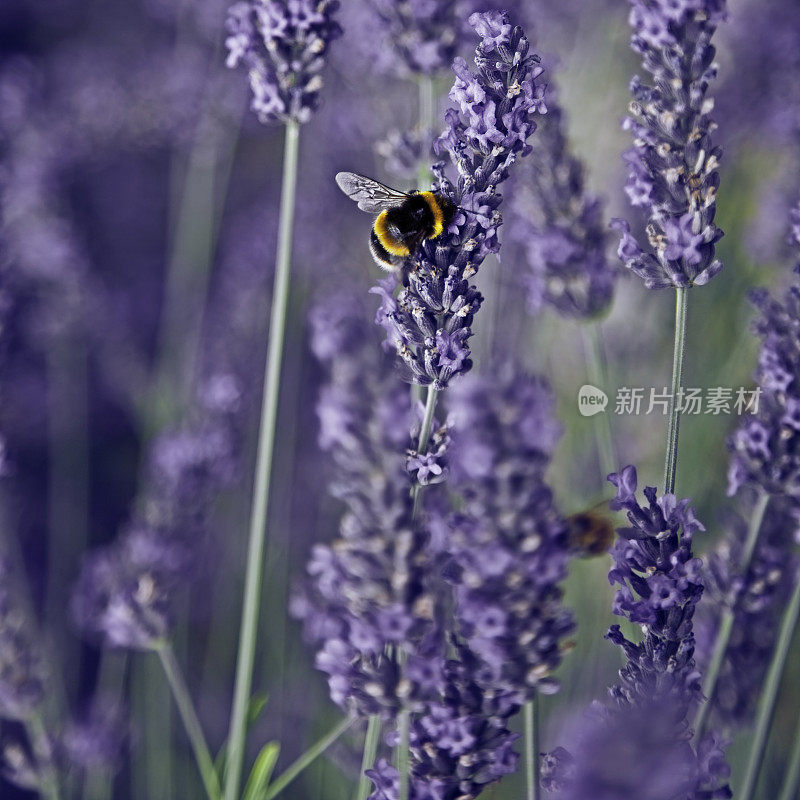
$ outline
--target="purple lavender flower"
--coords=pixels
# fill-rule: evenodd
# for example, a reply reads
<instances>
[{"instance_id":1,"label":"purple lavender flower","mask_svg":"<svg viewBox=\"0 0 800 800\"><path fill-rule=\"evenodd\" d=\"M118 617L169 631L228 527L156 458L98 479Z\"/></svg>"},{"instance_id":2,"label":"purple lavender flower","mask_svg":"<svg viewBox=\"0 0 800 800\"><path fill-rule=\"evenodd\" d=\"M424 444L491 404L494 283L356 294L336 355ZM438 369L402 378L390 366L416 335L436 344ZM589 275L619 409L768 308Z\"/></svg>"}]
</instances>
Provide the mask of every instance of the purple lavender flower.
<instances>
[{"instance_id":1,"label":"purple lavender flower","mask_svg":"<svg viewBox=\"0 0 800 800\"><path fill-rule=\"evenodd\" d=\"M40 636L22 598L18 578L5 552L0 549L0 722L7 721L22 723L26 736L14 728L4 731L0 741L0 770L5 778L21 788L40 789L55 778L54 743L50 733L41 723L49 687L49 670ZM0 535L0 548L5 549L5 543Z\"/></svg>"},{"instance_id":2,"label":"purple lavender flower","mask_svg":"<svg viewBox=\"0 0 800 800\"><path fill-rule=\"evenodd\" d=\"M552 494L542 478L559 431L553 417L553 397L545 384L508 367L497 375L466 380L454 387L450 395L454 426L452 487L463 495L463 508L448 519L451 562L446 571L455 591L457 629L484 666L474 679L487 690L504 692L520 705L535 692L552 693L559 687L550 676L561 661L563 640L574 628L573 616L562 604L561 582L566 576L569 548L566 523L555 509Z\"/></svg>"},{"instance_id":3,"label":"purple lavender flower","mask_svg":"<svg viewBox=\"0 0 800 800\"><path fill-rule=\"evenodd\" d=\"M341 28L333 17L339 5L335 0L242 0L230 7L227 25L230 35L226 41L229 53L226 65L234 67L242 63L247 67L253 96L251 106L262 123L293 121L303 124L310 119L318 104L322 83L321 72L325 64L325 55L331 42L341 34Z\"/></svg>"},{"instance_id":4,"label":"purple lavender flower","mask_svg":"<svg viewBox=\"0 0 800 800\"><path fill-rule=\"evenodd\" d=\"M145 488L130 523L115 542L88 555L73 595L72 610L78 626L86 633L102 637L110 646L140 649L152 648L169 635L171 627L171 606L175 593L194 574L215 496L234 476L235 446L230 414L237 407L222 400L223 395L229 399L230 392L222 392L218 381L213 381L200 395L206 404L196 425L163 433L153 445Z\"/></svg>"},{"instance_id":5,"label":"purple lavender flower","mask_svg":"<svg viewBox=\"0 0 800 800\"><path fill-rule=\"evenodd\" d=\"M434 3L427 0L374 0L369 4L380 20L380 35L373 44L378 51L378 62L388 71L403 74L432 75L448 68L459 50L463 39L460 11L460 0L440 0Z\"/></svg>"},{"instance_id":6,"label":"purple lavender flower","mask_svg":"<svg viewBox=\"0 0 800 800\"><path fill-rule=\"evenodd\" d=\"M773 299L765 290L754 291L750 298L760 313L754 327L762 342L756 377L759 392L758 407L749 409L752 413L747 414L728 442L731 455L729 471L729 494L735 494L744 483L756 484L771 494L784 494L796 499L800 496L800 356L800 284L796 280L780 300Z\"/></svg>"},{"instance_id":7,"label":"purple lavender flower","mask_svg":"<svg viewBox=\"0 0 800 800\"><path fill-rule=\"evenodd\" d=\"M613 225L621 234L619 254L626 266L642 278L648 288L706 284L723 266L714 256L715 245L723 233L714 223L719 178L717 171L721 151L710 139L716 124L709 117L714 104L707 91L717 72L711 38L726 14L725 0L672 1L631 0L632 48L642 56L644 69L652 75L653 86L645 85L637 75L631 83L631 115L623 124L634 135L634 147L624 155L630 173L626 189L632 204L645 210L649 218L647 233L649 249L642 249L625 220L615 220Z\"/></svg>"},{"instance_id":8,"label":"purple lavender flower","mask_svg":"<svg viewBox=\"0 0 800 800\"><path fill-rule=\"evenodd\" d=\"M791 0L746 0L737 4L726 30L727 51L735 54L736 68L722 85L719 92L719 118L730 124L729 137L740 136L744 133L757 136L760 142L766 138L777 144L795 143L800 132L800 89L793 77L800 68L800 8ZM742 108L748 108L747 116L740 113Z\"/></svg>"},{"instance_id":9,"label":"purple lavender flower","mask_svg":"<svg viewBox=\"0 0 800 800\"><path fill-rule=\"evenodd\" d=\"M425 242L417 253L409 257L403 271L405 283L395 298L396 279L383 282L380 291L383 298L377 321L387 329L387 340L396 348L407 381L444 388L454 376L466 373L472 366L469 343L473 318L481 303L481 295L469 282L489 253L499 252L497 232L501 222L499 207L502 199L496 188L507 178L510 165L531 151L526 141L536 126L532 116L543 109L542 86L535 81L541 73L538 56L528 54L529 44L520 28L511 28L506 14L492 13L471 15L470 22L483 35L475 54L476 73L471 71L463 59L457 58L453 66L456 78L449 97L459 106L446 112L447 131L436 142L437 153L446 150L460 175L455 186L444 176L444 164L434 165L438 190L460 208L446 233Z\"/></svg>"},{"instance_id":10,"label":"purple lavender flower","mask_svg":"<svg viewBox=\"0 0 800 800\"><path fill-rule=\"evenodd\" d=\"M632 465L608 477L617 488L617 496L610 504L612 510L625 510L631 527L618 529L619 538L611 553L615 563L609 574L610 583L618 585L613 611L642 627L643 639L637 644L625 638L618 625L612 625L606 637L622 648L626 658L618 684L610 689L612 705L593 704L587 713L573 719L562 735L568 749L559 748L547 758L546 784L559 800L596 796L605 800L622 800L632 796L664 800L689 800L732 797L726 781L730 774L719 739L712 733L693 747L686 714L700 698L699 674L694 665L693 615L703 590L700 560L692 556L692 534L703 529L687 499L678 501L672 493L658 497L654 486L643 489L647 504L641 506L636 497L638 477Z\"/></svg>"},{"instance_id":11,"label":"purple lavender flower","mask_svg":"<svg viewBox=\"0 0 800 800\"><path fill-rule=\"evenodd\" d=\"M45 688L48 676L44 658L28 616L21 605L15 584L14 573L4 553L0 553L0 718L26 721L40 711L45 698Z\"/></svg>"},{"instance_id":12,"label":"purple lavender flower","mask_svg":"<svg viewBox=\"0 0 800 800\"><path fill-rule=\"evenodd\" d=\"M511 748L518 735L508 730L508 719L518 708L501 694L495 695L486 692L473 678L479 668L474 657L463 648L459 648L458 659L448 660L444 665L439 698L427 704L424 713L412 721L410 736L410 765L409 800L474 800L490 784L515 771L518 758ZM397 800L399 789L399 775L397 769L382 759L366 773L376 786L369 800Z\"/></svg>"},{"instance_id":13,"label":"purple lavender flower","mask_svg":"<svg viewBox=\"0 0 800 800\"><path fill-rule=\"evenodd\" d=\"M653 701L667 703L678 721L685 721L687 710L700 696L700 675L694 664L694 639L692 617L703 590L701 563L692 553L692 539L695 532L704 530L686 499L680 500L670 494L658 497L654 486L643 489L648 505L642 507L636 498L637 476L634 466L627 466L621 472L610 475L609 479L617 488L617 497L610 503L612 510L625 510L631 526L618 529L619 538L612 550L614 565L609 574L610 584L619 586L613 604L613 612L643 627L644 640L637 644L626 639L618 625L612 625L606 637L623 649L628 661L620 672L620 683L612 689L612 696L621 704L640 704Z\"/></svg>"},{"instance_id":14,"label":"purple lavender flower","mask_svg":"<svg viewBox=\"0 0 800 800\"><path fill-rule=\"evenodd\" d=\"M59 743L59 754L61 759L68 768L78 768L89 771L99 770L112 772L119 768L125 756L125 748L129 744L130 730L125 711L113 697L99 695L93 699L91 706L81 715L69 723L61 735Z\"/></svg>"},{"instance_id":15,"label":"purple lavender flower","mask_svg":"<svg viewBox=\"0 0 800 800\"><path fill-rule=\"evenodd\" d=\"M735 614L731 637L715 690L712 722L729 730L745 727L752 720L775 643L781 616L797 577L799 563L796 551L796 541L800 527L793 502L776 497L771 499L763 520L757 546L746 574L742 575L739 566L747 533L747 522L738 516L727 521L725 538L706 561L703 572L706 591L698 607L695 625L697 632L697 663L702 668L708 664L717 636L720 610L733 607Z\"/></svg>"},{"instance_id":16,"label":"purple lavender flower","mask_svg":"<svg viewBox=\"0 0 800 800\"><path fill-rule=\"evenodd\" d=\"M722 785L730 773L718 746L713 743L696 754L686 738L676 733L669 707L657 702L608 710L597 704L569 719L562 734L562 740L569 743L569 749L559 748L544 759L547 768L544 783L555 800L583 800L589 797L598 800L627 800L634 797L644 800L693 800L731 797L730 792Z\"/></svg>"},{"instance_id":17,"label":"purple lavender flower","mask_svg":"<svg viewBox=\"0 0 800 800\"><path fill-rule=\"evenodd\" d=\"M565 131L566 123L551 82L547 95L547 112L533 146L533 156L517 177L519 189L512 197L508 225L510 239L524 251L528 270L522 280L527 292L529 310L536 312L545 304L551 305L560 313L579 318L601 316L611 304L616 274L608 262L605 251L608 237L603 219L602 200L586 192L583 163L570 152Z\"/></svg>"},{"instance_id":18,"label":"purple lavender flower","mask_svg":"<svg viewBox=\"0 0 800 800\"><path fill-rule=\"evenodd\" d=\"M387 358L376 345L366 315L361 316L359 296L342 291L332 301L329 297L311 313L312 349L328 370L328 378L319 398L320 446L330 454L337 470L329 491L346 505L336 542L315 545L307 569L312 579L292 603L292 613L304 620L306 636L319 646L315 665L328 675L331 698L338 704L361 715L378 714L391 718L401 707L416 707L422 697L436 691L438 679L420 667L439 656L429 651L435 605L426 584L432 554L425 550L429 535L414 521L409 477L402 449L408 446L412 419L410 403ZM431 463L417 465L418 471L431 470Z\"/></svg>"}]
</instances>

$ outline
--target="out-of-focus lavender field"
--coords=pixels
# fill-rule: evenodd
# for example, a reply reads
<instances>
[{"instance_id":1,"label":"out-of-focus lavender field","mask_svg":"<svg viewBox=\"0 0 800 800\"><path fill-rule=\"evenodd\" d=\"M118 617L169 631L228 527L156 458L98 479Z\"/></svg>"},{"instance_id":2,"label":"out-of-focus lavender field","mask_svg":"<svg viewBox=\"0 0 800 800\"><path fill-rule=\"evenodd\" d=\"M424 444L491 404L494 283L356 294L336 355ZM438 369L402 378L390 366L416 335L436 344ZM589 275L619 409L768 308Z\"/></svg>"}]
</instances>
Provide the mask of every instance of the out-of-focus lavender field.
<instances>
[{"instance_id":1,"label":"out-of-focus lavender field","mask_svg":"<svg viewBox=\"0 0 800 800\"><path fill-rule=\"evenodd\" d=\"M800 277L800 5L794 0L237 0L0 0L0 798L62 800L307 800L688 800L800 798L800 640ZM382 271L369 254L373 215L362 213L335 184L342 170L371 177L403 192L433 189L427 204L456 208Z\"/></svg>"}]
</instances>

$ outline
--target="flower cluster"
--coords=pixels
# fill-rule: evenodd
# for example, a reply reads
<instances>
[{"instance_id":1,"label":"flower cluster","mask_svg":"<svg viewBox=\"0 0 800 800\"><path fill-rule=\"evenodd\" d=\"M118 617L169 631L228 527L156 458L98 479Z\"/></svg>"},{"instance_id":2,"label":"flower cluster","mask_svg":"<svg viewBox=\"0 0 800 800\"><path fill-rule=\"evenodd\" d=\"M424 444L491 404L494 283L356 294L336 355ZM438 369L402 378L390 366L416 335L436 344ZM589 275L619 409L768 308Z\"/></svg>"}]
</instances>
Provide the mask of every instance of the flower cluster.
<instances>
[{"instance_id":1,"label":"flower cluster","mask_svg":"<svg viewBox=\"0 0 800 800\"><path fill-rule=\"evenodd\" d=\"M336 542L315 545L307 568L312 580L292 601L292 612L304 621L306 636L320 646L316 666L328 675L332 699L341 706L362 715L379 713L391 718L401 706L412 707L422 695L436 690L438 667L431 668L430 641L435 606L426 585L430 559L425 531L414 521L410 480L402 450L408 446L412 417L409 398L371 335L373 328L360 313L359 297L343 291L314 309L311 316L313 352L329 372L318 403L320 446L330 453L337 472L329 490L346 505Z\"/></svg>"},{"instance_id":2,"label":"flower cluster","mask_svg":"<svg viewBox=\"0 0 800 800\"><path fill-rule=\"evenodd\" d=\"M532 149L526 140L535 129L534 114L543 110L543 87L535 81L541 73L538 57L529 53L528 41L519 27L513 29L505 13L472 14L470 22L481 38L475 54L476 72L471 71L463 59L457 58L453 66L456 78L449 97L459 106L446 113L447 130L436 142L437 152L447 151L460 176L455 186L445 176L443 163L433 167L438 180L436 190L459 207L447 231L435 239L425 241L418 251L408 258L403 271L403 285L397 295L398 281L394 278L381 282L378 291L382 298L376 321L386 329L388 342L395 347L403 367L404 377L411 382L443 389L453 377L471 369L469 341L473 318L482 303L481 294L469 282L488 254L499 252L498 229L501 223L499 184L507 178L509 167Z\"/></svg>"},{"instance_id":3,"label":"flower cluster","mask_svg":"<svg viewBox=\"0 0 800 800\"><path fill-rule=\"evenodd\" d=\"M725 784L730 772L720 747L711 739L695 753L686 737L676 736L669 709L658 703L648 703L641 706L625 706L609 710L597 704L569 719L561 736L572 745L570 752L560 747L543 758L543 784L555 800L583 800L589 796L598 800L623 800L634 797L646 800L692 800L731 797Z\"/></svg>"},{"instance_id":4,"label":"flower cluster","mask_svg":"<svg viewBox=\"0 0 800 800\"><path fill-rule=\"evenodd\" d=\"M338 8L337 0L241 0L230 7L227 23L229 34L226 43L229 53L226 64L232 68L242 63L247 67L253 96L251 106L261 122L308 122L316 108L323 83L320 74L325 64L325 55L331 42L341 34L341 28L333 17Z\"/></svg>"},{"instance_id":5,"label":"flower cluster","mask_svg":"<svg viewBox=\"0 0 800 800\"><path fill-rule=\"evenodd\" d=\"M235 451L232 415L237 409L237 394L229 376L217 376L203 392L204 414L196 425L165 433L156 439L151 452L145 492L139 499L136 511L120 537L111 544L92 553L87 557L73 595L73 614L80 628L87 633L102 637L110 646L140 649L150 649L169 634L171 625L170 611L175 591L184 586L196 567L198 548L208 527L213 501L221 489L234 475Z\"/></svg>"},{"instance_id":6,"label":"flower cluster","mask_svg":"<svg viewBox=\"0 0 800 800\"><path fill-rule=\"evenodd\" d=\"M461 0L440 0L436 3L425 0L374 0L371 4L381 21L380 49L384 61L387 49L393 56L389 63L393 70L420 75L431 75L449 68L459 49L462 39L460 33L462 25L460 14Z\"/></svg>"},{"instance_id":7,"label":"flower cluster","mask_svg":"<svg viewBox=\"0 0 800 800\"><path fill-rule=\"evenodd\" d=\"M427 704L425 713L413 721L409 736L410 754L409 800L472 800L480 795L486 786L515 771L518 757L511 748L518 735L508 729L508 718L519 709L507 697L486 692L473 678L480 666L464 647L458 648L458 658L449 660L444 664L442 686L439 699ZM384 758L366 773L376 787L369 800L397 800L399 792L399 773Z\"/></svg>"},{"instance_id":8,"label":"flower cluster","mask_svg":"<svg viewBox=\"0 0 800 800\"><path fill-rule=\"evenodd\" d=\"M773 299L765 289L751 293L752 301L761 314L754 327L762 342L756 378L761 390L758 414L748 416L729 439L729 448L732 453L729 470L729 494L735 494L744 483L755 484L771 494L784 494L800 500L800 315L800 283L796 280L781 300Z\"/></svg>"},{"instance_id":9,"label":"flower cluster","mask_svg":"<svg viewBox=\"0 0 800 800\"><path fill-rule=\"evenodd\" d=\"M570 151L566 135L564 117L550 82L547 94L547 112L533 145L533 156L518 176L521 180L511 202L507 225L510 238L525 252L528 269L523 278L529 309L534 313L548 303L561 314L584 319L601 315L608 309L613 295L615 276L606 256L607 233L603 218L602 200L586 192L583 163Z\"/></svg>"},{"instance_id":10,"label":"flower cluster","mask_svg":"<svg viewBox=\"0 0 800 800\"><path fill-rule=\"evenodd\" d=\"M31 789L41 787L55 766L53 744L48 733L37 733L31 723L43 714L49 677L41 642L21 599L14 571L6 553L0 550L0 720L19 722L26 726L31 738L26 747L18 738L8 735L0 739L0 766L5 777L18 786Z\"/></svg>"},{"instance_id":11,"label":"flower cluster","mask_svg":"<svg viewBox=\"0 0 800 800\"><path fill-rule=\"evenodd\" d=\"M711 39L719 23L726 17L725 0L698 0L691 2L670 2L666 0L631 0L632 47L643 58L643 67L652 75L652 87L636 76L631 83L631 114L623 126L633 134L635 146L624 155L630 172L626 189L632 204L645 210L650 220L647 229L648 249L643 249L624 220L615 220L613 226L622 233L618 254L627 267L642 278L649 289L706 284L723 266L715 257L715 245L723 233L714 223L720 151L710 139L715 126L710 116L714 104L707 91L717 72Z\"/></svg>"},{"instance_id":12,"label":"flower cluster","mask_svg":"<svg viewBox=\"0 0 800 800\"><path fill-rule=\"evenodd\" d=\"M746 573L742 575L739 567L748 524L738 516L728 522L727 535L707 560L703 570L706 593L698 607L697 622L697 662L701 668L708 664L716 640L720 610L733 607L735 616L731 636L714 694L713 721L728 729L743 728L752 720L775 643L781 615L788 600L800 566L796 552L796 541L800 527L790 500L775 497L771 499L762 522L757 546Z\"/></svg>"},{"instance_id":13,"label":"flower cluster","mask_svg":"<svg viewBox=\"0 0 800 800\"><path fill-rule=\"evenodd\" d=\"M463 495L463 507L448 519L450 563L446 574L454 586L459 632L484 665L475 680L487 690L504 692L521 704L535 692L552 693L559 687L550 676L561 660L563 640L575 627L571 613L562 605L561 581L565 578L570 551L566 523L555 509L552 495L543 475L560 432L553 418L553 399L547 385L508 366L496 375L465 380L451 390L451 408L455 426L452 487Z\"/></svg>"},{"instance_id":14,"label":"flower cluster","mask_svg":"<svg viewBox=\"0 0 800 800\"><path fill-rule=\"evenodd\" d=\"M635 467L629 466L608 478L617 488L617 496L611 503L612 510L625 510L631 526L617 530L620 537L612 551L614 565L608 576L611 583L619 586L612 610L642 627L643 639L639 645L625 638L618 625L612 625L606 637L623 649L627 660L620 672L620 683L609 690L613 701L609 707L595 702L586 713L573 719L563 734L571 749L559 748L545 758L545 782L559 800L590 796L613 800L634 796L658 800L680 800L732 797L726 782L730 772L720 743L713 733L693 747L686 715L700 696L699 676L694 663L693 614L703 591L700 561L692 555L692 534L703 529L686 499L678 501L672 493L658 497L654 486L643 489L648 504L641 506L636 497L637 479Z\"/></svg>"},{"instance_id":15,"label":"flower cluster","mask_svg":"<svg viewBox=\"0 0 800 800\"><path fill-rule=\"evenodd\" d=\"M622 633L618 625L612 625L606 637L623 649L628 661L620 672L621 683L612 689L612 695L622 704L641 704L655 700L669 705L677 720L683 721L690 706L700 698L700 673L695 669L693 621L694 610L703 592L701 563L692 553L693 533L704 530L686 499L678 501L672 493L658 497L654 486L643 489L648 505L642 507L636 499L637 473L632 465L608 477L617 488L617 496L611 503L612 510L625 510L631 526L618 529L619 538L612 550L613 566L609 574L610 584L619 586L613 604L614 613L642 626L645 639L639 644L629 641Z\"/></svg>"}]
</instances>

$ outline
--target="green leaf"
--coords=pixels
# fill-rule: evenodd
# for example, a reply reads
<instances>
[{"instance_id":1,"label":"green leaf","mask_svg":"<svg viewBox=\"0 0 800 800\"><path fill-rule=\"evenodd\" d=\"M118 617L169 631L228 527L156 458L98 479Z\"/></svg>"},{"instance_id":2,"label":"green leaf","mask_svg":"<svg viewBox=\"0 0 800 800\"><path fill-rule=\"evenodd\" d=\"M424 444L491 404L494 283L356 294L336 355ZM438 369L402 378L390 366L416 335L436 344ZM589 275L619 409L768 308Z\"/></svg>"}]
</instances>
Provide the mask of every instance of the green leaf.
<instances>
[{"instance_id":1,"label":"green leaf","mask_svg":"<svg viewBox=\"0 0 800 800\"><path fill-rule=\"evenodd\" d=\"M256 693L251 698L249 702L246 717L246 721L247 731L249 732L260 716L265 708L269 697L267 693ZM227 766L227 756L228 740L226 736L220 747L215 760L215 769L223 784Z\"/></svg>"},{"instance_id":2,"label":"green leaf","mask_svg":"<svg viewBox=\"0 0 800 800\"><path fill-rule=\"evenodd\" d=\"M250 699L246 714L246 723L248 732L257 721L267 704L268 700L268 694L264 692L254 694Z\"/></svg>"},{"instance_id":3,"label":"green leaf","mask_svg":"<svg viewBox=\"0 0 800 800\"><path fill-rule=\"evenodd\" d=\"M260 752L255 761L244 791L243 800L258 800L263 797L267 790L272 773L280 751L280 743L275 741L266 744Z\"/></svg>"}]
</instances>

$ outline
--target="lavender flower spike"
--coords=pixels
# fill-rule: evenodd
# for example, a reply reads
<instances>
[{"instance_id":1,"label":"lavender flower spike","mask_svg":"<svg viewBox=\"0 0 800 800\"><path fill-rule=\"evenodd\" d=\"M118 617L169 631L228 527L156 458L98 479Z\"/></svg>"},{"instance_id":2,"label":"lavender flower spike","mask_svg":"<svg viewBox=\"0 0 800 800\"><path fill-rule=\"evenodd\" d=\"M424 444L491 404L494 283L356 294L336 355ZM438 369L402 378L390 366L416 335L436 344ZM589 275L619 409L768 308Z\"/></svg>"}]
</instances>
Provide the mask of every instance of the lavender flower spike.
<instances>
[{"instance_id":1,"label":"lavender flower spike","mask_svg":"<svg viewBox=\"0 0 800 800\"><path fill-rule=\"evenodd\" d=\"M545 111L542 99L543 86L535 81L542 72L537 55L529 54L529 44L520 27L512 27L506 14L497 12L471 15L470 23L481 38L475 53L476 72L472 72L463 59L457 58L453 66L456 78L449 97L459 106L446 112L447 129L434 145L438 153L446 150L459 175L456 185L445 177L443 162L433 166L438 191L460 208L447 231L434 240L428 240L404 263L404 285L396 297L397 281L391 278L374 290L383 297L376 321L387 330L387 341L397 350L406 380L443 390L454 376L468 372L472 365L469 344L472 321L481 304L481 294L469 282L488 254L500 251L497 233L502 220L499 209L502 199L496 188L506 179L512 163L532 150L526 141L536 128L534 114Z\"/></svg>"},{"instance_id":2,"label":"lavender flower spike","mask_svg":"<svg viewBox=\"0 0 800 800\"><path fill-rule=\"evenodd\" d=\"M725 538L707 559L703 569L706 591L699 606L696 620L697 638L697 662L705 670L719 635L721 613L730 608L735 616L730 637L711 702L711 721L727 731L733 731L749 725L752 721L778 634L780 619L790 597L800 561L797 556L795 539L800 531L793 500L773 496L764 515L757 545L747 570L742 574L741 560L747 533L747 523L738 516L729 521Z\"/></svg>"},{"instance_id":3,"label":"lavender flower spike","mask_svg":"<svg viewBox=\"0 0 800 800\"><path fill-rule=\"evenodd\" d=\"M463 508L449 518L451 563L446 572L454 588L458 629L470 648L481 659L482 667L475 679L486 691L503 692L519 706L538 693L551 694L559 689L552 675L562 658L564 641L574 628L572 613L563 605L561 583L566 576L570 551L566 523L558 513L543 475L561 431L553 419L553 396L544 383L507 366L497 374L484 377L471 376L452 389L451 406L454 423L451 484L464 496Z\"/></svg>"},{"instance_id":4,"label":"lavender flower spike","mask_svg":"<svg viewBox=\"0 0 800 800\"><path fill-rule=\"evenodd\" d=\"M609 574L609 583L618 586L613 606L613 612L644 628L644 641L639 645L626 639L617 624L611 627L606 637L624 650L628 662L620 672L621 683L612 690L612 694L621 704L636 704L656 698L669 704L677 718L684 719L690 706L700 698L700 676L693 663L694 639L692 620L695 608L702 594L701 563L692 553L692 539L695 532L704 530L686 499L678 501L674 495L657 496L655 487L646 487L643 491L648 504L642 507L636 498L637 474L634 466L627 466L619 473L610 475L609 479L617 488L617 496L610 504L611 510L625 510L631 526L618 530L619 538L611 552L614 564Z\"/></svg>"},{"instance_id":5,"label":"lavender flower spike","mask_svg":"<svg viewBox=\"0 0 800 800\"><path fill-rule=\"evenodd\" d=\"M528 269L523 278L530 311L535 313L546 303L561 313L581 320L604 315L611 303L618 266L611 267L606 256L607 232L603 217L603 204L601 199L586 192L583 163L570 151L565 130L565 120L551 81L547 94L547 112L533 145L533 157L528 160L519 189L512 197L508 225L510 237L526 252Z\"/></svg>"},{"instance_id":6,"label":"lavender flower spike","mask_svg":"<svg viewBox=\"0 0 800 800\"><path fill-rule=\"evenodd\" d=\"M382 22L381 30L384 35L379 39L380 51L374 55L379 63L383 61L395 71L424 75L432 75L449 67L457 53L461 42L460 32L463 23L460 14L460 0L438 0L434 3L427 2L396 0L374 0L371 4ZM393 57L387 59L387 50Z\"/></svg>"},{"instance_id":7,"label":"lavender flower spike","mask_svg":"<svg viewBox=\"0 0 800 800\"><path fill-rule=\"evenodd\" d=\"M231 5L226 25L230 34L226 41L228 52L227 65L232 68L242 63L247 67L253 96L251 106L262 123L293 121L301 124L309 121L319 101L319 94L323 84L320 73L325 63L324 57L331 42L341 34L341 28L333 17L340 4L334 0L242 0Z\"/></svg>"},{"instance_id":8,"label":"lavender flower spike","mask_svg":"<svg viewBox=\"0 0 800 800\"><path fill-rule=\"evenodd\" d=\"M314 546L307 570L312 579L293 600L291 612L303 620L305 636L319 646L315 666L327 675L332 700L351 713L391 718L403 708L413 707L436 691L441 681L442 663L438 653L431 653L424 644L433 628L433 602L426 583L431 561L427 534L414 519L408 470L403 448L408 446L412 415L409 399L386 355L381 353L366 314L360 317L360 296L343 291L312 309L312 349L329 374L318 401L321 449L329 452L335 465L336 478L330 486L331 493L346 505L336 541Z\"/></svg>"},{"instance_id":9,"label":"lavender flower spike","mask_svg":"<svg viewBox=\"0 0 800 800\"><path fill-rule=\"evenodd\" d=\"M719 23L726 18L726 0L631 0L632 48L642 56L644 69L652 75L652 85L647 85L637 76L631 81L631 115L622 125L634 135L634 147L624 155L630 171L626 189L632 204L645 210L650 220L647 229L648 248L642 249L625 220L616 220L611 224L622 234L618 254L627 267L642 278L649 289L706 284L723 266L715 257L715 244L724 234L714 223L720 149L713 144L711 135L716 126L710 116L714 104L707 91L717 72L711 39Z\"/></svg>"},{"instance_id":10,"label":"lavender flower spike","mask_svg":"<svg viewBox=\"0 0 800 800\"><path fill-rule=\"evenodd\" d=\"M729 494L735 494L744 483L753 483L770 494L788 494L796 503L800 496L800 280L796 276L793 284L780 300L773 299L765 290L753 291L751 298L761 314L754 327L762 342L756 374L760 394L757 408L749 409L757 413L748 414L727 443L732 453L729 470Z\"/></svg>"}]
</instances>

